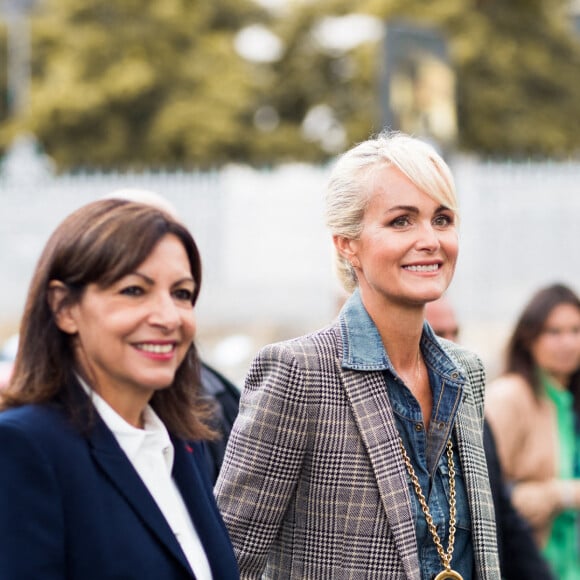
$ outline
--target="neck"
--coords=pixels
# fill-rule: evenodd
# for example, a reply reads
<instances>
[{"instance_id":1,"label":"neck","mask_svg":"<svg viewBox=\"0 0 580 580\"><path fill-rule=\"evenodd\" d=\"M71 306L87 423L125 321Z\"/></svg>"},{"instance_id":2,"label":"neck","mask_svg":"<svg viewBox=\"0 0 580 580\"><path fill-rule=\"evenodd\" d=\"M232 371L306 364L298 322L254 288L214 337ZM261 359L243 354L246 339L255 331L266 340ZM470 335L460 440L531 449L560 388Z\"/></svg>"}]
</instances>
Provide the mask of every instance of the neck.
<instances>
[{"instance_id":1,"label":"neck","mask_svg":"<svg viewBox=\"0 0 580 580\"><path fill-rule=\"evenodd\" d=\"M144 412L149 402L150 396L139 397L134 395L124 393L114 389L103 388L100 386L92 387L106 403L129 424L140 429L144 429Z\"/></svg>"},{"instance_id":2,"label":"neck","mask_svg":"<svg viewBox=\"0 0 580 580\"><path fill-rule=\"evenodd\" d=\"M421 356L420 347L424 316L424 307L420 305L411 305L388 302L384 299L368 300L361 294L366 309L377 328L381 337L384 347L396 372L416 399L421 409L425 429L429 428L433 405L432 393L425 364Z\"/></svg>"},{"instance_id":3,"label":"neck","mask_svg":"<svg viewBox=\"0 0 580 580\"><path fill-rule=\"evenodd\" d=\"M420 341L422 333L424 317L424 309L423 305L404 306L371 299L366 299L361 294L363 303L366 309L377 328L386 351L394 367L398 370L415 368L420 351Z\"/></svg>"},{"instance_id":4,"label":"neck","mask_svg":"<svg viewBox=\"0 0 580 580\"><path fill-rule=\"evenodd\" d=\"M542 373L546 376L552 385L556 388L560 390L568 390L568 387L571 375L567 374L553 373L548 372L542 369Z\"/></svg>"}]
</instances>

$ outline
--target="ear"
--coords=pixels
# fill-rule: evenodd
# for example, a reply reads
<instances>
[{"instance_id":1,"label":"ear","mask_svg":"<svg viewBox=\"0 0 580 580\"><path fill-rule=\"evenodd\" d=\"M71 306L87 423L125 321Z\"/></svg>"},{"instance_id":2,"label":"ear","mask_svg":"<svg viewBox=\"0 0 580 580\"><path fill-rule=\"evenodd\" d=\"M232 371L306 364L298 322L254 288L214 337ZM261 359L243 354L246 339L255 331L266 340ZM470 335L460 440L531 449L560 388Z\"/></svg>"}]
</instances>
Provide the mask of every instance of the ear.
<instances>
[{"instance_id":1,"label":"ear","mask_svg":"<svg viewBox=\"0 0 580 580\"><path fill-rule=\"evenodd\" d=\"M353 268L359 267L360 263L357 256L357 252L358 244L356 239L348 238L343 236L335 235L333 237L333 242L337 251L340 256L351 264Z\"/></svg>"},{"instance_id":2,"label":"ear","mask_svg":"<svg viewBox=\"0 0 580 580\"><path fill-rule=\"evenodd\" d=\"M69 290L63 282L56 280L51 280L49 285L47 298L49 306L53 314L57 327L64 332L68 334L76 334L78 330L76 322L72 312L73 306L67 303L66 299L69 295Z\"/></svg>"}]
</instances>

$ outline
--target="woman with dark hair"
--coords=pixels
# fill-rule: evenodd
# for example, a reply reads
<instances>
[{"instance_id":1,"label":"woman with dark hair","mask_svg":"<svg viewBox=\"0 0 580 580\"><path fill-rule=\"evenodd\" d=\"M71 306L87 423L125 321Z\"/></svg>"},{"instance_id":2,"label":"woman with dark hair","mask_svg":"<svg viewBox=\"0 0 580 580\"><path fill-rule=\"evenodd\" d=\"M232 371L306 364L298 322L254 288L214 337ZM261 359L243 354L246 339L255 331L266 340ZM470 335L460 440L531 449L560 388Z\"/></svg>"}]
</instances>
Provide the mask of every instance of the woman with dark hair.
<instances>
[{"instance_id":1,"label":"woman with dark hair","mask_svg":"<svg viewBox=\"0 0 580 580\"><path fill-rule=\"evenodd\" d=\"M86 580L111 578L144 579L233 579L239 577L234 555L206 474L203 440L212 438L207 405L200 394L199 364L193 340L195 329L194 306L200 290L201 264L196 244L187 229L170 215L151 206L120 200L103 200L86 205L67 217L51 236L41 256L31 283L20 330L19 348L10 385L2 392L0 420L0 573L1 579Z\"/></svg>"},{"instance_id":2,"label":"woman with dark hair","mask_svg":"<svg viewBox=\"0 0 580 580\"><path fill-rule=\"evenodd\" d=\"M508 344L505 373L489 385L486 400L486 414L493 431L504 473L513 486L512 501L531 525L538 543L559 580L580 579L580 550L578 530L578 513L580 508L580 299L571 289L561 284L554 284L538 291L524 309L518 320Z\"/></svg>"}]
</instances>

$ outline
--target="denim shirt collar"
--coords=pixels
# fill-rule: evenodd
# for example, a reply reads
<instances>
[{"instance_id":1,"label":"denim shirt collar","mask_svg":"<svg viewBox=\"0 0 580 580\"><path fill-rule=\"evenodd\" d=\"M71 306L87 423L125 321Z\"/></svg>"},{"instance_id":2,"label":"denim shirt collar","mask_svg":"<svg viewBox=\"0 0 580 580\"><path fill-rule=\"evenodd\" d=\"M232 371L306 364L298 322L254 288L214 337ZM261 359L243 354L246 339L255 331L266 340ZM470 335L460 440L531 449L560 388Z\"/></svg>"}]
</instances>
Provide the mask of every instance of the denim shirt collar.
<instances>
[{"instance_id":1,"label":"denim shirt collar","mask_svg":"<svg viewBox=\"0 0 580 580\"><path fill-rule=\"evenodd\" d=\"M358 287L345 303L339 315L339 323L343 348L341 366L347 369L366 371L381 371L388 370L396 376L396 372L383 345L379 332L363 304ZM461 369L442 347L428 323L424 322L421 340L421 348L425 361L429 367L439 374L446 380L461 384L465 383L466 379Z\"/></svg>"}]
</instances>

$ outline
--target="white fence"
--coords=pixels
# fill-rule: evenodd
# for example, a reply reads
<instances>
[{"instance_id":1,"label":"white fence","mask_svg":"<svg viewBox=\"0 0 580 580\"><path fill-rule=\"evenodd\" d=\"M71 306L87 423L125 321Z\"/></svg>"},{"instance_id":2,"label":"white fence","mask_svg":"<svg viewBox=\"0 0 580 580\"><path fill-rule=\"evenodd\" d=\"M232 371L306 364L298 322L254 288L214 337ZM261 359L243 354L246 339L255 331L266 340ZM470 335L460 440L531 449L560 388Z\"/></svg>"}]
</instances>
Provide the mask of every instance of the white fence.
<instances>
[{"instance_id":1,"label":"white fence","mask_svg":"<svg viewBox=\"0 0 580 580\"><path fill-rule=\"evenodd\" d=\"M204 262L204 283L197 312L202 353L239 381L251 356L263 343L314 329L328 322L335 315L339 292L332 268L330 239L323 224L323 191L329 168L290 164L268 172L235 166L210 174L178 173L68 175L56 177L45 171L3 178L0 184L0 340L16 330L30 276L41 249L55 226L72 210L117 188L134 187L155 190L171 200L196 237ZM462 341L482 354L491 375L496 371L504 338L524 302L537 287L558 280L580 291L579 225L580 221L580 163L488 164L466 159L455 159L452 164L457 183L462 211L460 260L450 292L462 322Z\"/></svg>"}]
</instances>

